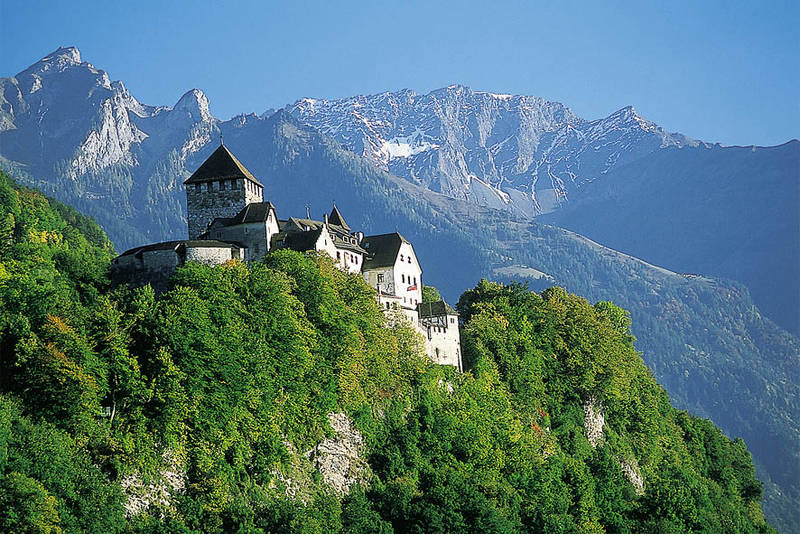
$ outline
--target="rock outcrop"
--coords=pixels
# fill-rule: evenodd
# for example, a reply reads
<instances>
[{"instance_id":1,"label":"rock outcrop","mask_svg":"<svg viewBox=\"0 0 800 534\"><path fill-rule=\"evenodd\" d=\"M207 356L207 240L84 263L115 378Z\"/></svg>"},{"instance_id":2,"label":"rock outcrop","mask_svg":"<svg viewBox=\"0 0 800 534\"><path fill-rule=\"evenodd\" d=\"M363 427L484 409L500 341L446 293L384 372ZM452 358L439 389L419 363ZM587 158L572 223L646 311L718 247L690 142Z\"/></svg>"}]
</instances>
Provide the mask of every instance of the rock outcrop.
<instances>
[{"instance_id":1,"label":"rock outcrop","mask_svg":"<svg viewBox=\"0 0 800 534\"><path fill-rule=\"evenodd\" d=\"M605 422L605 416L602 404L593 397L590 397L583 405L585 420L585 430L586 436L593 448L596 448L601 442L603 438L603 430Z\"/></svg>"},{"instance_id":2,"label":"rock outcrop","mask_svg":"<svg viewBox=\"0 0 800 534\"><path fill-rule=\"evenodd\" d=\"M126 499L124 505L126 517L132 517L146 511L152 506L156 506L160 508L168 508L172 506L172 499L174 495L182 493L185 487L185 474L183 465L174 452L169 450L164 452L163 458L165 465L149 483L145 483L140 473L135 472L122 478L120 482Z\"/></svg>"}]
</instances>

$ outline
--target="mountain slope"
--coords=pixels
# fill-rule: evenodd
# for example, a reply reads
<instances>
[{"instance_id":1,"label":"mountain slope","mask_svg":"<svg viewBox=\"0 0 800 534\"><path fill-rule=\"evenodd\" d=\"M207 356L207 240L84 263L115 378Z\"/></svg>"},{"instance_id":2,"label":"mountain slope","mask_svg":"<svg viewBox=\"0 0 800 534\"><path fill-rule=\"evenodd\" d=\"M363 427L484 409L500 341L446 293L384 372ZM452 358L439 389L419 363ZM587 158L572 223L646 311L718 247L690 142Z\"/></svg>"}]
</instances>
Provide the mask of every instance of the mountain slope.
<instances>
[{"instance_id":1,"label":"mountain slope","mask_svg":"<svg viewBox=\"0 0 800 534\"><path fill-rule=\"evenodd\" d=\"M165 235L163 229L181 225L184 217L182 180L183 162L187 156L210 141L213 128L217 121L209 114L207 98L201 91L190 90L172 107L143 105L132 96L121 82L110 82L107 73L83 61L78 49L60 48L12 78L0 78L0 160L19 179L67 202L100 221L119 247L123 248L144 242L162 239Z\"/></svg>"},{"instance_id":2,"label":"mountain slope","mask_svg":"<svg viewBox=\"0 0 800 534\"><path fill-rule=\"evenodd\" d=\"M579 192L581 185L598 178L617 166L639 158L662 147L696 145L696 141L677 134L670 134L640 116L629 106L604 119L592 121L583 120L562 104L531 96L497 94L477 91L455 84L422 96L410 90L334 100L302 99L285 109L302 121L333 137L348 149L366 158L382 168L432 190L456 198L527 215L551 212Z\"/></svg>"},{"instance_id":3,"label":"mountain slope","mask_svg":"<svg viewBox=\"0 0 800 534\"><path fill-rule=\"evenodd\" d=\"M800 261L800 143L796 140L777 147L728 147L668 149L610 171L606 179L587 186L582 199L559 211L546 216L541 220L571 229L607 245L672 269L734 279L747 285L761 310L795 335L800 334L800 283L797 272Z\"/></svg>"}]
</instances>

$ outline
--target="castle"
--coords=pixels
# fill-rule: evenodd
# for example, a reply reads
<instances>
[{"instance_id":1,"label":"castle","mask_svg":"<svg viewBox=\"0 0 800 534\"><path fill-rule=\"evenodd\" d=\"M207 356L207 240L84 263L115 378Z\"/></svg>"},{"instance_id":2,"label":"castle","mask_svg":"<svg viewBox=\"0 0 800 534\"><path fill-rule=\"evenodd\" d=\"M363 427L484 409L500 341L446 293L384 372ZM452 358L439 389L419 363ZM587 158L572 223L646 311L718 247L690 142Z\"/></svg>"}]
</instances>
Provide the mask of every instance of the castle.
<instances>
[{"instance_id":1,"label":"castle","mask_svg":"<svg viewBox=\"0 0 800 534\"><path fill-rule=\"evenodd\" d=\"M207 160L185 182L189 239L151 244L130 249L112 261L112 279L115 284L124 283L138 285L149 283L157 287L164 287L175 268L190 261L214 265L235 259L250 262L261 260L268 252L284 248L304 252L312 251L328 253L340 269L350 273L360 273L368 284L377 290L376 298L387 314L404 316L423 334L428 355L435 363L452 365L462 370L458 314L444 301L422 303L422 269L411 243L398 232L368 236L352 230L335 204L322 221L302 218L279 219L275 206L263 199L263 186L224 145L220 145Z\"/></svg>"}]
</instances>

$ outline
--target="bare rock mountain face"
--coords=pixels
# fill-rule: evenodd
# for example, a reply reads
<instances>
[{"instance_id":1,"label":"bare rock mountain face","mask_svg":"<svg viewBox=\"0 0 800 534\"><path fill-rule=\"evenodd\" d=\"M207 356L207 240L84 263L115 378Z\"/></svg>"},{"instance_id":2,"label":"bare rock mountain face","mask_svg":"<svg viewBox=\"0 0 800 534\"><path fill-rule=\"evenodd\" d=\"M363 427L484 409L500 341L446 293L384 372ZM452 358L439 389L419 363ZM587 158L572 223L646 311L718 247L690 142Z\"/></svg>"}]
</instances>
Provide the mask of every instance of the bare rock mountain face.
<instances>
[{"instance_id":1,"label":"bare rock mountain face","mask_svg":"<svg viewBox=\"0 0 800 534\"><path fill-rule=\"evenodd\" d=\"M286 109L300 120L333 137L344 146L386 170L431 190L456 198L529 216L551 212L581 192L582 186L599 178L616 167L635 160L663 147L697 145L695 141L678 134L671 134L638 115L632 107L624 108L604 119L588 121L577 116L563 104L536 97L474 91L468 87L454 85L423 95L407 90L333 100L302 99Z\"/></svg>"},{"instance_id":2,"label":"bare rock mountain face","mask_svg":"<svg viewBox=\"0 0 800 534\"><path fill-rule=\"evenodd\" d=\"M217 121L210 114L208 100L201 91L194 89L185 94L174 107L142 105L119 81L111 82L106 72L83 60L77 48L60 48L13 77L0 79L0 160L25 182L71 203L99 220L118 244L125 245L165 236L156 226L181 226L184 215L181 200L186 158L209 143Z\"/></svg>"}]
</instances>

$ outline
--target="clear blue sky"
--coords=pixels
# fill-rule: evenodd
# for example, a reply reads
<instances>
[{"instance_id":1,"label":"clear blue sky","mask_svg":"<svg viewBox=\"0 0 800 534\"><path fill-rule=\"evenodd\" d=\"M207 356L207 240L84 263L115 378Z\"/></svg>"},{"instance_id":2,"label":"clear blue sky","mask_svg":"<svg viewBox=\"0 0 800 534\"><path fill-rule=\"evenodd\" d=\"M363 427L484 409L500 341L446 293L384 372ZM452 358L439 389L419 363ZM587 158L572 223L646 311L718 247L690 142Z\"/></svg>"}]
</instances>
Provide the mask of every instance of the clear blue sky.
<instances>
[{"instance_id":1,"label":"clear blue sky","mask_svg":"<svg viewBox=\"0 0 800 534\"><path fill-rule=\"evenodd\" d=\"M82 1L58 2L0 0L0 76L11 76L59 46L75 45L86 60L124 82L137 98L147 104L174 104L183 92L197 86L210 97L213 115L221 118L278 107L305 96L330 98L410 87L421 93L456 82L494 92L533 94L565 103L584 118L600 118L628 104L669 130L724 144L778 144L800 135L800 1L725 1L537 2L406 2L396 1L257 2Z\"/></svg>"}]
</instances>

